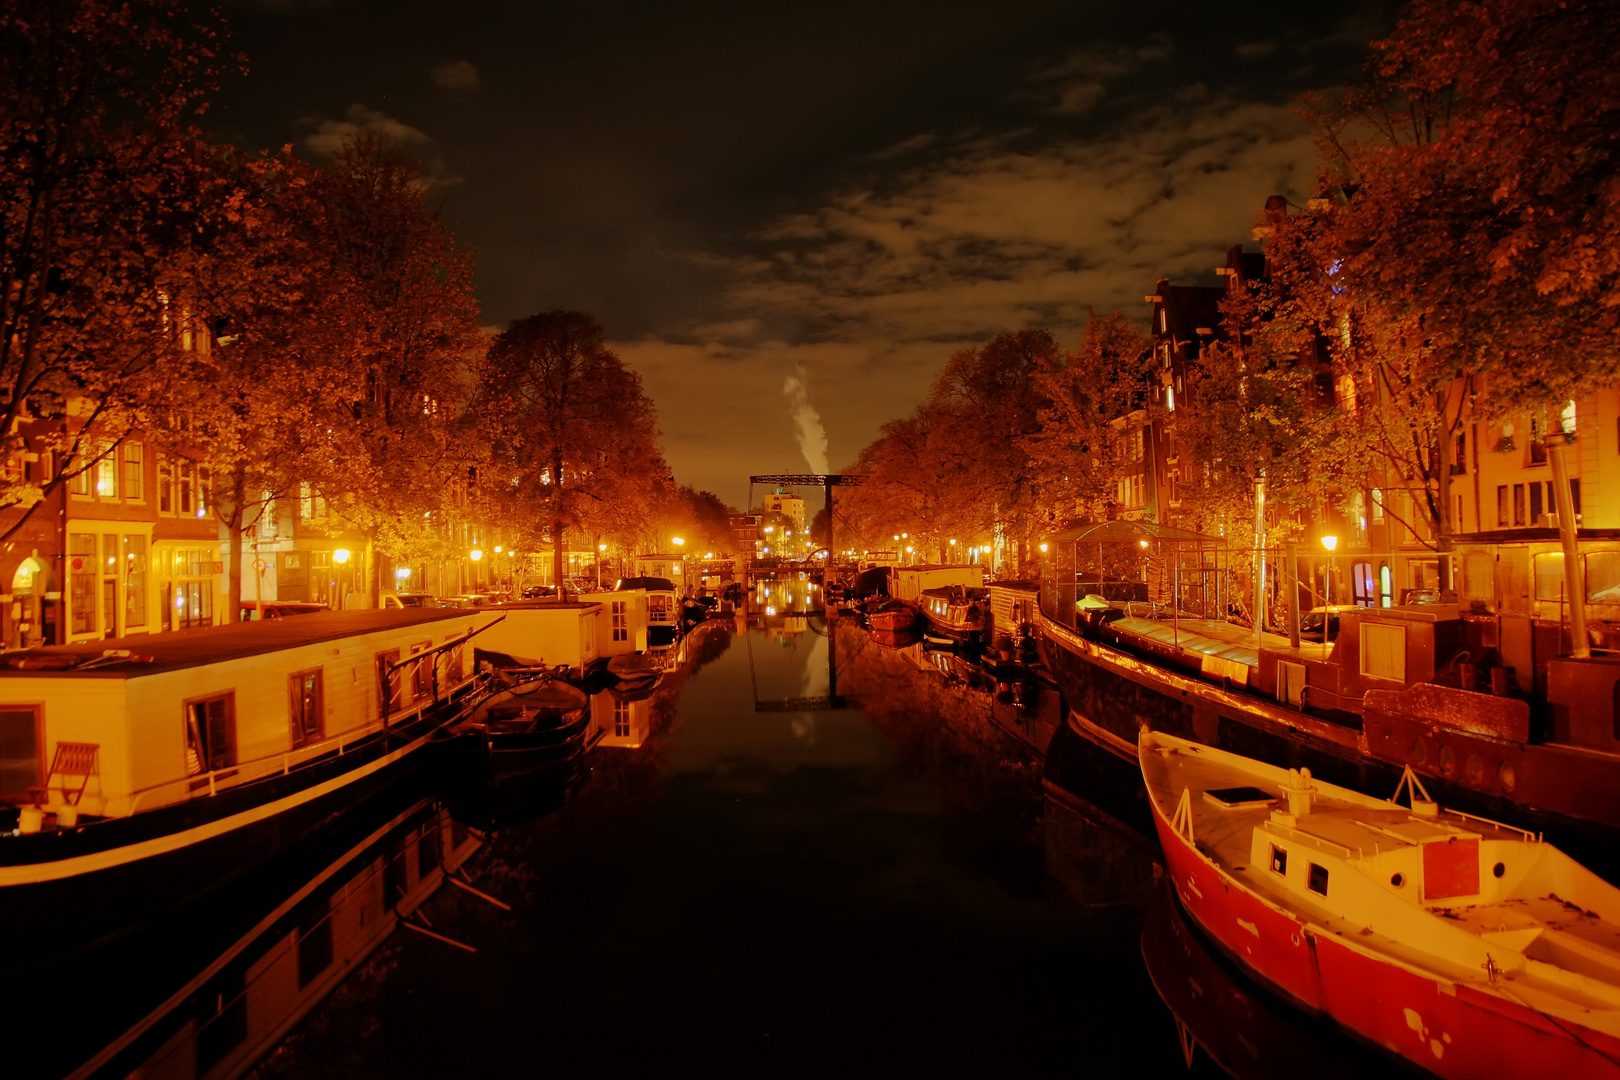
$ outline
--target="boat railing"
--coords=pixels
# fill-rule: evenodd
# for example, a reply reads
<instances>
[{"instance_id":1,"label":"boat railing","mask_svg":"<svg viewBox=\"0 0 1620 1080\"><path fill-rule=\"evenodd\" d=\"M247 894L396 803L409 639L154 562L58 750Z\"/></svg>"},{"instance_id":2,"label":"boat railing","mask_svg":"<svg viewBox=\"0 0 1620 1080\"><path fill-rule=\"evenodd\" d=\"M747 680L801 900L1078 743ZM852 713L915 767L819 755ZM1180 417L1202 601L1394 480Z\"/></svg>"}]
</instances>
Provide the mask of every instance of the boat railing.
<instances>
[{"instance_id":1,"label":"boat railing","mask_svg":"<svg viewBox=\"0 0 1620 1080\"><path fill-rule=\"evenodd\" d=\"M341 756L355 744L372 738L382 732L414 721L441 701L451 699L479 681L475 674L464 679L436 701L431 695L420 698L408 709L373 721L335 736L224 767L163 782L131 792L128 813L133 814L150 804L162 806L194 798L211 797L249 782L288 773L331 755Z\"/></svg>"},{"instance_id":2,"label":"boat railing","mask_svg":"<svg viewBox=\"0 0 1620 1080\"><path fill-rule=\"evenodd\" d=\"M1542 834L1529 830L1503 823L1493 819L1445 807L1444 812L1449 815L1484 824L1505 831L1521 835L1526 842L1539 843L1542 838Z\"/></svg>"}]
</instances>

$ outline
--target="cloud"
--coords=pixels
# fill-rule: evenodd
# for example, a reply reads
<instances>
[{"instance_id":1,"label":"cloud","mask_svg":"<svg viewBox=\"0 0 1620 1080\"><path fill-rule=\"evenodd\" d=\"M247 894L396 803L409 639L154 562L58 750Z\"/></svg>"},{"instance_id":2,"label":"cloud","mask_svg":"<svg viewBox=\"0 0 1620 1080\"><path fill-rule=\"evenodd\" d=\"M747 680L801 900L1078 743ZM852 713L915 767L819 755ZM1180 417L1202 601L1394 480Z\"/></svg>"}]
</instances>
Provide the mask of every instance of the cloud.
<instances>
[{"instance_id":1,"label":"cloud","mask_svg":"<svg viewBox=\"0 0 1620 1080\"><path fill-rule=\"evenodd\" d=\"M752 236L752 249L740 254L709 253L700 262L730 278L725 318L618 346L643 375L655 400L688 400L695 385L720 414L746 416L718 446L706 411L663 417L669 456L682 478L740 500L734 481L750 472L789 471L811 456L801 424L772 424L762 402L784 392L781 371L794 370L803 388L813 380L831 468L847 466L882 423L914 408L951 352L1007 330L1041 326L1072 347L1090 307L1146 317L1141 300L1159 278L1210 283L1227 247L1249 240L1252 220L1268 195L1281 192L1302 201L1315 179L1310 132L1284 107L1206 94L1177 98L1122 125L1115 135L1024 149L1004 139L942 140L934 161L830 193L816 207L778 217Z\"/></svg>"},{"instance_id":2,"label":"cloud","mask_svg":"<svg viewBox=\"0 0 1620 1080\"><path fill-rule=\"evenodd\" d=\"M480 75L476 66L465 60L444 63L432 68L431 75L433 84L453 99L461 99L477 92L480 87Z\"/></svg>"},{"instance_id":3,"label":"cloud","mask_svg":"<svg viewBox=\"0 0 1620 1080\"><path fill-rule=\"evenodd\" d=\"M1267 40L1240 44L1233 50L1240 59L1250 60L1267 58L1275 53L1278 44L1274 41Z\"/></svg>"},{"instance_id":4,"label":"cloud","mask_svg":"<svg viewBox=\"0 0 1620 1080\"><path fill-rule=\"evenodd\" d=\"M1125 77L1147 65L1168 60L1172 50L1167 40L1156 40L1139 46L1089 47L1073 51L1061 61L1039 68L1032 73L1029 80L1047 100L1049 111L1059 114L1080 114L1090 111L1107 92L1108 85Z\"/></svg>"},{"instance_id":5,"label":"cloud","mask_svg":"<svg viewBox=\"0 0 1620 1080\"><path fill-rule=\"evenodd\" d=\"M304 138L305 147L320 155L333 155L349 140L364 134L374 134L382 136L401 149L422 148L433 142L425 133L386 114L361 104L353 104L348 107L342 120L316 120L314 130Z\"/></svg>"}]
</instances>

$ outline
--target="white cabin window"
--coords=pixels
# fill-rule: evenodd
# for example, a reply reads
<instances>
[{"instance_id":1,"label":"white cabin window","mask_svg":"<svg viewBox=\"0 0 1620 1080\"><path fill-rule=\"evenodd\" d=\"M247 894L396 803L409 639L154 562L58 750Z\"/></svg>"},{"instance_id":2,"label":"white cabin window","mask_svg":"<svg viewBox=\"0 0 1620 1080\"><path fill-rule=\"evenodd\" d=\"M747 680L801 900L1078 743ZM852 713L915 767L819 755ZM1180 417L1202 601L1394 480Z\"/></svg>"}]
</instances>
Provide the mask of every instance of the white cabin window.
<instances>
[{"instance_id":1,"label":"white cabin window","mask_svg":"<svg viewBox=\"0 0 1620 1080\"><path fill-rule=\"evenodd\" d=\"M1361 628L1361 675L1405 683L1405 627L1378 623L1364 623Z\"/></svg>"},{"instance_id":2,"label":"white cabin window","mask_svg":"<svg viewBox=\"0 0 1620 1080\"><path fill-rule=\"evenodd\" d=\"M236 764L236 742L234 692L185 703L186 775L193 775L229 768Z\"/></svg>"},{"instance_id":3,"label":"white cabin window","mask_svg":"<svg viewBox=\"0 0 1620 1080\"><path fill-rule=\"evenodd\" d=\"M0 708L0 803L19 803L30 799L29 788L42 784L39 748L39 715L37 706L6 705Z\"/></svg>"},{"instance_id":4,"label":"white cabin window","mask_svg":"<svg viewBox=\"0 0 1620 1080\"><path fill-rule=\"evenodd\" d=\"M291 675L289 682L289 720L291 731L292 746L296 748L318 741L324 737L324 699L322 673L320 668Z\"/></svg>"},{"instance_id":5,"label":"white cabin window","mask_svg":"<svg viewBox=\"0 0 1620 1080\"><path fill-rule=\"evenodd\" d=\"M616 642L628 640L628 631L627 602L621 601L613 601L611 606L612 630L612 640Z\"/></svg>"},{"instance_id":6,"label":"white cabin window","mask_svg":"<svg viewBox=\"0 0 1620 1080\"><path fill-rule=\"evenodd\" d=\"M629 737L631 729L631 707L629 703L615 700L613 719L615 737Z\"/></svg>"}]
</instances>

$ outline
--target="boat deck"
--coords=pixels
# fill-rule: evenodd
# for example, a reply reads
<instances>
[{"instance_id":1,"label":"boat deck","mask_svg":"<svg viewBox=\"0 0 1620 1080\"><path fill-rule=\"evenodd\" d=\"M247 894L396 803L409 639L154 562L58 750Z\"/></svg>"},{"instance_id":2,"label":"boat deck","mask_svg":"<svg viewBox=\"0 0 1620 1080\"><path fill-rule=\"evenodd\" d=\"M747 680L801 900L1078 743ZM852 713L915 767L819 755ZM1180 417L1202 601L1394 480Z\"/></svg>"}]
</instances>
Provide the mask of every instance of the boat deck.
<instances>
[{"instance_id":1,"label":"boat deck","mask_svg":"<svg viewBox=\"0 0 1620 1080\"><path fill-rule=\"evenodd\" d=\"M1436 818L1417 817L1407 808L1340 789L1345 798L1324 794L1320 784L1310 812L1290 822L1274 820L1273 811L1288 809L1278 770L1259 765L1255 772L1236 772L1230 765L1233 756L1199 747L1199 752L1152 752L1144 771L1151 798L1172 818L1184 788L1191 791L1192 828L1198 849L1245 887L1314 924L1392 958L1453 980L1477 985L1489 982L1488 958L1516 996L1544 1011L1594 1010L1606 1015L1598 1020L1588 1013L1583 1022L1620 1034L1620 924L1589 908L1614 904L1619 893L1556 850L1515 829L1443 810ZM1346 909L1286 886L1267 866L1252 866L1254 829L1260 825L1288 840L1288 846L1308 858L1312 849L1335 861L1336 873L1360 871L1381 884L1390 870L1379 858L1442 836L1503 843L1503 862L1516 862L1504 896L1419 903L1415 894ZM1205 792L1253 786L1274 798L1260 805L1223 806ZM1399 932L1411 909L1428 910L1434 920L1420 936Z\"/></svg>"},{"instance_id":2,"label":"boat deck","mask_svg":"<svg viewBox=\"0 0 1620 1080\"><path fill-rule=\"evenodd\" d=\"M1176 620L1127 617L1108 623L1109 628L1187 652L1213 656L1258 670L1260 650L1255 647L1255 632L1251 629L1222 621L1189 618ZM1297 649L1292 648L1286 636L1262 631L1261 646L1265 651L1285 654L1292 658L1306 657L1326 661L1331 651L1331 645L1304 643Z\"/></svg>"}]
</instances>

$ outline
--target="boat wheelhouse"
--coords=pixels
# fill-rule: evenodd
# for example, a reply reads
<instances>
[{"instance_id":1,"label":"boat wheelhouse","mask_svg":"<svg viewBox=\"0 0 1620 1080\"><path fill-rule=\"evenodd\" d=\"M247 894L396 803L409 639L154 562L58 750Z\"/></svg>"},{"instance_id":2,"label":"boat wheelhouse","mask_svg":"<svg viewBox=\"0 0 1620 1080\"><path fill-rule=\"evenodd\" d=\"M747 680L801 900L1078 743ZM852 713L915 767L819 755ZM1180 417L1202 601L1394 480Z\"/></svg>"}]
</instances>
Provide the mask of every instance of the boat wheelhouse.
<instances>
[{"instance_id":1,"label":"boat wheelhouse","mask_svg":"<svg viewBox=\"0 0 1620 1080\"><path fill-rule=\"evenodd\" d=\"M432 731L457 716L480 685L468 644L499 615L450 608L339 612L0 655L0 719L7 749L0 795L10 807L10 828L0 835L0 943L68 929L78 941L125 926L207 892L293 845L417 766Z\"/></svg>"},{"instance_id":2,"label":"boat wheelhouse","mask_svg":"<svg viewBox=\"0 0 1620 1080\"><path fill-rule=\"evenodd\" d=\"M952 585L925 589L921 595L919 606L926 624L927 633L959 642L983 645L989 642L991 626L989 594L987 589Z\"/></svg>"}]
</instances>

